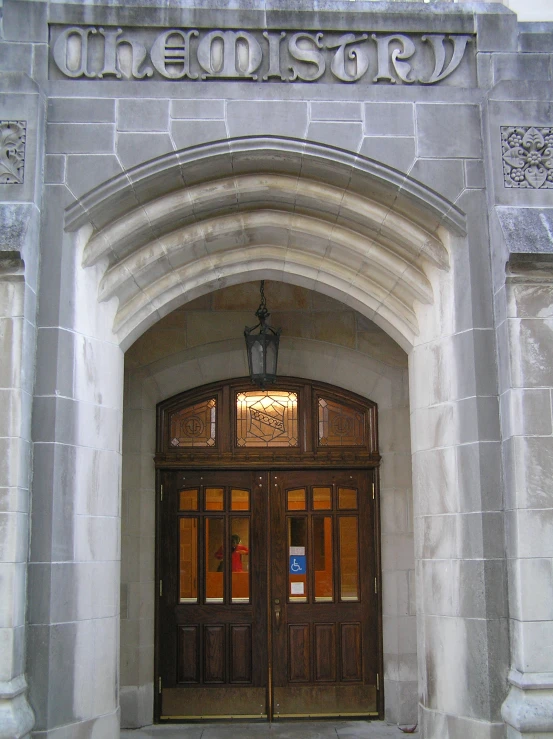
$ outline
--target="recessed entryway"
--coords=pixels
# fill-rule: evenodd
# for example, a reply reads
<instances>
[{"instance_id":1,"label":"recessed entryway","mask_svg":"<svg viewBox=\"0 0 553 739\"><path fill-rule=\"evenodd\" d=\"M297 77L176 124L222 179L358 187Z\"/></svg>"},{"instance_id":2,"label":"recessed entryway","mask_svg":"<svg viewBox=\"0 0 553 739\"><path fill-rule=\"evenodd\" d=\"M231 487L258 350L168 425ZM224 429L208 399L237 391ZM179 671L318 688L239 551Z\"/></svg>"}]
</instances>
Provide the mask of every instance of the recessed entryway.
<instances>
[{"instance_id":1,"label":"recessed entryway","mask_svg":"<svg viewBox=\"0 0 553 739\"><path fill-rule=\"evenodd\" d=\"M158 487L157 571L159 581L156 648L157 682L156 715L159 721L248 718L266 720L317 717L378 717L383 708L380 692L381 654L377 465L376 405L333 387L287 378L266 390L255 389L244 380L202 388L161 404L158 411Z\"/></svg>"}]
</instances>

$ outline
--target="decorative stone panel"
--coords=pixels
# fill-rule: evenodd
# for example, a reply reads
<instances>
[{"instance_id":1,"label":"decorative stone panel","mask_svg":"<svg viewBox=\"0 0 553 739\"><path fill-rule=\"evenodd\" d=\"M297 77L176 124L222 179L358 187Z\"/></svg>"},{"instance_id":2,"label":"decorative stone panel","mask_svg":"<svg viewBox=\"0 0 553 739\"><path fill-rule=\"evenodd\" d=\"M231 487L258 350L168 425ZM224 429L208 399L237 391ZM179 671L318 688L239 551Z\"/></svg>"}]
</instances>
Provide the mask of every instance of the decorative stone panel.
<instances>
[{"instance_id":1,"label":"decorative stone panel","mask_svg":"<svg viewBox=\"0 0 553 739\"><path fill-rule=\"evenodd\" d=\"M553 127L513 126L501 126L502 158L503 162L504 186L508 188L537 189L553 189Z\"/></svg>"},{"instance_id":2,"label":"decorative stone panel","mask_svg":"<svg viewBox=\"0 0 553 739\"><path fill-rule=\"evenodd\" d=\"M0 184L23 184L24 178L25 144L26 140L26 121L0 121Z\"/></svg>"}]
</instances>

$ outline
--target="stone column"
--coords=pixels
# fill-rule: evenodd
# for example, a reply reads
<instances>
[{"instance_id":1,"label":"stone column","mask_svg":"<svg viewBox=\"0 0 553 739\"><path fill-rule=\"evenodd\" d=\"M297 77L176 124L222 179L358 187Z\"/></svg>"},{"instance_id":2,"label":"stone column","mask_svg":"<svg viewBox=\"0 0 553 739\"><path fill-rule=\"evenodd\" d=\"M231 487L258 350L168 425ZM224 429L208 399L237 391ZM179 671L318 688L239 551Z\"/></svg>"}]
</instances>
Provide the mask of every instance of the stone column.
<instances>
[{"instance_id":1,"label":"stone column","mask_svg":"<svg viewBox=\"0 0 553 739\"><path fill-rule=\"evenodd\" d=\"M553 371L553 254L548 254L511 255L506 282L506 315L502 316L504 342L499 344L506 382L501 398L501 409L506 486L506 544L508 560L511 649L510 692L502 708L502 715L508 726L507 739L553 739L553 436L552 413Z\"/></svg>"},{"instance_id":2,"label":"stone column","mask_svg":"<svg viewBox=\"0 0 553 739\"><path fill-rule=\"evenodd\" d=\"M435 305L419 309L420 339L409 356L413 473L419 679L419 712L421 735L426 739L503 739L505 733L499 710L504 697L508 655L507 592L504 554L497 376L488 257L478 237L484 204L477 193L463 195L461 206L468 214L469 231L468 240L450 239L451 272L438 275L429 273L434 289Z\"/></svg>"},{"instance_id":3,"label":"stone column","mask_svg":"<svg viewBox=\"0 0 553 739\"><path fill-rule=\"evenodd\" d=\"M0 370L0 486L0 739L19 739L27 736L34 723L34 716L26 700L25 655L25 606L28 533L30 447L29 433L32 390L32 356L25 356L24 346L34 356L33 346L24 340L30 329L25 318L25 290L24 265L19 251L2 251L0 257ZM0 217L1 224L6 227L5 208Z\"/></svg>"},{"instance_id":4,"label":"stone column","mask_svg":"<svg viewBox=\"0 0 553 739\"><path fill-rule=\"evenodd\" d=\"M43 247L49 258L42 260L37 352L37 363L41 369L36 383L33 418L34 462L31 557L29 568L29 651L30 696L37 716L34 737L96 736L109 739L119 737L118 695L121 443L123 379L123 353L112 336L113 305L97 303L98 272L94 268L82 269L82 250L85 234L63 234L64 186L48 185L45 192L47 211L43 226Z\"/></svg>"},{"instance_id":5,"label":"stone column","mask_svg":"<svg viewBox=\"0 0 553 739\"><path fill-rule=\"evenodd\" d=\"M18 25L4 2L0 27L0 228L0 739L20 739L27 736L35 719L26 698L27 686L25 671L26 649L26 604L31 468L31 412L36 350L36 298L38 286L39 234L43 163L45 102L37 85L29 76L35 57L39 59L41 43L47 38L47 26L40 31L34 21L38 3L21 11L25 21Z\"/></svg>"}]
</instances>

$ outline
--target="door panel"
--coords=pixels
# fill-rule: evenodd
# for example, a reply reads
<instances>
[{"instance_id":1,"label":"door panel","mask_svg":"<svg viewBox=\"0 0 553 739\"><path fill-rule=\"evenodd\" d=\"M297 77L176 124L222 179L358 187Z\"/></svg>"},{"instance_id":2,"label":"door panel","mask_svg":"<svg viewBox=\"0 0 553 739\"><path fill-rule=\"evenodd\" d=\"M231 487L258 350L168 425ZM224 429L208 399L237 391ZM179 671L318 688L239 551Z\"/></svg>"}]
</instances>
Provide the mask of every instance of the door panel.
<instances>
[{"instance_id":1,"label":"door panel","mask_svg":"<svg viewBox=\"0 0 553 739\"><path fill-rule=\"evenodd\" d=\"M373 506L369 476L366 472L316 471L279 471L271 474L271 519L273 528L271 559L272 579L271 596L273 653L274 704L275 716L338 715L377 715L378 623ZM285 536L276 536L276 531L286 532Z\"/></svg>"},{"instance_id":2,"label":"door panel","mask_svg":"<svg viewBox=\"0 0 553 739\"><path fill-rule=\"evenodd\" d=\"M333 622L329 624L315 624L314 630L315 642L315 673L314 678L315 682L332 682L336 681L336 626Z\"/></svg>"},{"instance_id":3,"label":"door panel","mask_svg":"<svg viewBox=\"0 0 553 739\"><path fill-rule=\"evenodd\" d=\"M267 652L266 487L264 493L252 472L164 472L162 481L164 493L160 508L158 546L160 593L158 613L158 673L162 679L158 713L161 719L267 716Z\"/></svg>"}]
</instances>

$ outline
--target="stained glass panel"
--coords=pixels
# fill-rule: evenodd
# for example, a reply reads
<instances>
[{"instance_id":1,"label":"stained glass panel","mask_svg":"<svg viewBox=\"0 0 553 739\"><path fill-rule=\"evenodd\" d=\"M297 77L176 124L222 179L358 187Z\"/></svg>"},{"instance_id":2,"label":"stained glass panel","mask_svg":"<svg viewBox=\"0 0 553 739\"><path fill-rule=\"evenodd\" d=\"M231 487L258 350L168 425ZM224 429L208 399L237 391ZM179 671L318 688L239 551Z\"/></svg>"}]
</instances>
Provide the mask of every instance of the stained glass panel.
<instances>
[{"instance_id":1,"label":"stained glass panel","mask_svg":"<svg viewBox=\"0 0 553 739\"><path fill-rule=\"evenodd\" d=\"M365 431L364 414L346 405L327 399L319 398L318 405L318 437L320 446L361 446L365 444Z\"/></svg>"},{"instance_id":2,"label":"stained glass panel","mask_svg":"<svg viewBox=\"0 0 553 739\"><path fill-rule=\"evenodd\" d=\"M340 573L340 597L342 601L356 601L359 597L359 590L358 586L359 580L358 541L358 522L357 517L339 517L339 551Z\"/></svg>"},{"instance_id":3,"label":"stained glass panel","mask_svg":"<svg viewBox=\"0 0 553 739\"><path fill-rule=\"evenodd\" d=\"M331 601L333 598L333 559L332 536L332 519L329 515L324 517L313 517L313 555L315 582L315 601L320 602Z\"/></svg>"},{"instance_id":4,"label":"stained glass panel","mask_svg":"<svg viewBox=\"0 0 553 739\"><path fill-rule=\"evenodd\" d=\"M232 489L231 494L231 510L249 510L250 506L250 493L248 490L236 489Z\"/></svg>"},{"instance_id":5,"label":"stained glass panel","mask_svg":"<svg viewBox=\"0 0 553 739\"><path fill-rule=\"evenodd\" d=\"M197 572L198 532L198 522L196 518L182 517L179 521L179 548L180 570L180 602L187 602L185 603L197 602Z\"/></svg>"},{"instance_id":6,"label":"stained glass panel","mask_svg":"<svg viewBox=\"0 0 553 739\"><path fill-rule=\"evenodd\" d=\"M271 391L257 390L237 394L237 446L242 447L298 447L298 404L297 393L285 391Z\"/></svg>"},{"instance_id":7,"label":"stained glass panel","mask_svg":"<svg viewBox=\"0 0 553 739\"><path fill-rule=\"evenodd\" d=\"M339 487L339 509L357 509L358 505L357 490L352 488L343 488Z\"/></svg>"},{"instance_id":8,"label":"stained glass panel","mask_svg":"<svg viewBox=\"0 0 553 739\"><path fill-rule=\"evenodd\" d=\"M181 511L187 511L198 510L198 489L187 489L185 490L181 490L179 495L180 499L180 503L179 507Z\"/></svg>"},{"instance_id":9,"label":"stained glass panel","mask_svg":"<svg viewBox=\"0 0 553 739\"><path fill-rule=\"evenodd\" d=\"M224 488L205 488L205 511L214 510L224 510Z\"/></svg>"},{"instance_id":10,"label":"stained glass panel","mask_svg":"<svg viewBox=\"0 0 553 739\"><path fill-rule=\"evenodd\" d=\"M306 510L306 488L298 488L298 489L287 490L287 510Z\"/></svg>"},{"instance_id":11,"label":"stained glass panel","mask_svg":"<svg viewBox=\"0 0 553 739\"><path fill-rule=\"evenodd\" d=\"M230 545L231 555L231 569L232 603L247 603L250 599L250 588L249 573L250 565L249 518L243 517L233 517L231 520L231 541Z\"/></svg>"},{"instance_id":12,"label":"stained glass panel","mask_svg":"<svg viewBox=\"0 0 553 739\"><path fill-rule=\"evenodd\" d=\"M312 501L313 509L316 510L328 510L332 509L332 491L330 487L313 487L312 495L313 495Z\"/></svg>"},{"instance_id":13,"label":"stained glass panel","mask_svg":"<svg viewBox=\"0 0 553 739\"><path fill-rule=\"evenodd\" d=\"M215 447L216 417L216 398L210 399L186 408L170 415L170 442L172 447Z\"/></svg>"},{"instance_id":14,"label":"stained glass panel","mask_svg":"<svg viewBox=\"0 0 553 739\"><path fill-rule=\"evenodd\" d=\"M224 518L205 518L205 599L206 603L222 603L224 591L224 560L225 552L223 543L224 539Z\"/></svg>"}]
</instances>

